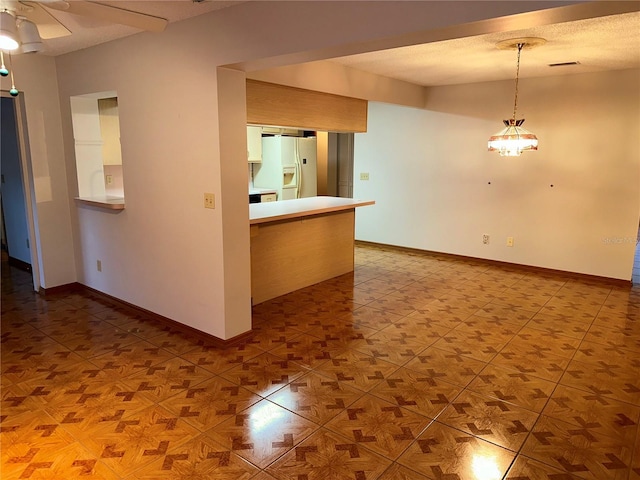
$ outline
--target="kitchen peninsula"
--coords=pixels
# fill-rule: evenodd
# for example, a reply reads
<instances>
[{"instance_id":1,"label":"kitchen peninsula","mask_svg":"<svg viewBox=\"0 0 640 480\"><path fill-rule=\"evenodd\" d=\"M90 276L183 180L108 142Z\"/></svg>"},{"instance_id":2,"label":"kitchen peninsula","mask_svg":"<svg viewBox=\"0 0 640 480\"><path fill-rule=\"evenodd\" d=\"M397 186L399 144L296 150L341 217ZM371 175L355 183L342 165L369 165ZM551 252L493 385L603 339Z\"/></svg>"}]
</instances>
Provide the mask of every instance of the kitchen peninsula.
<instances>
[{"instance_id":1,"label":"kitchen peninsula","mask_svg":"<svg viewBox=\"0 0 640 480\"><path fill-rule=\"evenodd\" d=\"M375 201L364 201L347 198L322 196L263 203L250 204L252 301L254 305L307 286L353 271L354 267L354 242L355 208L368 205L374 205Z\"/></svg>"}]
</instances>

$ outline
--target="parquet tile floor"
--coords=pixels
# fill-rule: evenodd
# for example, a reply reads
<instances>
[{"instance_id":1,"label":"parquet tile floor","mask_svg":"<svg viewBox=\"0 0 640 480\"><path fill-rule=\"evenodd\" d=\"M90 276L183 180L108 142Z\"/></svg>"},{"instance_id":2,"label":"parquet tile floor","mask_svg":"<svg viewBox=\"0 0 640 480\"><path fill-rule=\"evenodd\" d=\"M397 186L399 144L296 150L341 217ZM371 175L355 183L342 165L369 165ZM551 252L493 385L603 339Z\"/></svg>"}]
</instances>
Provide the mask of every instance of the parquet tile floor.
<instances>
[{"instance_id":1,"label":"parquet tile floor","mask_svg":"<svg viewBox=\"0 0 640 480\"><path fill-rule=\"evenodd\" d=\"M356 271L253 307L254 332L243 344L222 349L91 294L79 293L42 297L31 292L30 275L2 265L0 477L4 479L335 480L640 480L640 288L605 282L378 247L356 246Z\"/></svg>"}]
</instances>

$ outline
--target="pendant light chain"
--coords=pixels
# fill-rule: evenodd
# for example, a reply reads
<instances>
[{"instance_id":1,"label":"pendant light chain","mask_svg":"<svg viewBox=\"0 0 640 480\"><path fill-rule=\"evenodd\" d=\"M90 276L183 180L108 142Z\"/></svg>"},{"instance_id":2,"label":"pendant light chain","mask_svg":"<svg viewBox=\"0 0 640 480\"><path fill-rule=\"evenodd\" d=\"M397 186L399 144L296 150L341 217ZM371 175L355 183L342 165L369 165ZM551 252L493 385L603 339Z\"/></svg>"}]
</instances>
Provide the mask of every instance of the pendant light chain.
<instances>
[{"instance_id":1,"label":"pendant light chain","mask_svg":"<svg viewBox=\"0 0 640 480\"><path fill-rule=\"evenodd\" d=\"M521 53L523 48L529 48L544 44L546 40L540 38L528 37L524 38L510 39L498 43L497 47L502 50L510 50L517 49L517 62L515 82L515 90L513 112L513 116L507 120L502 120L505 128L490 137L488 143L488 151L498 151L501 156L512 157L519 156L523 151L532 150L538 150L538 140L535 134L523 128L524 118L520 119L516 118L517 113L519 90L519 84Z\"/></svg>"},{"instance_id":2,"label":"pendant light chain","mask_svg":"<svg viewBox=\"0 0 640 480\"><path fill-rule=\"evenodd\" d=\"M518 89L519 77L520 61L521 51L525 44L523 43L518 43L517 46L518 50L517 61L517 65L515 85L515 95L514 104L513 119L515 122L516 116L517 105L518 97Z\"/></svg>"}]
</instances>

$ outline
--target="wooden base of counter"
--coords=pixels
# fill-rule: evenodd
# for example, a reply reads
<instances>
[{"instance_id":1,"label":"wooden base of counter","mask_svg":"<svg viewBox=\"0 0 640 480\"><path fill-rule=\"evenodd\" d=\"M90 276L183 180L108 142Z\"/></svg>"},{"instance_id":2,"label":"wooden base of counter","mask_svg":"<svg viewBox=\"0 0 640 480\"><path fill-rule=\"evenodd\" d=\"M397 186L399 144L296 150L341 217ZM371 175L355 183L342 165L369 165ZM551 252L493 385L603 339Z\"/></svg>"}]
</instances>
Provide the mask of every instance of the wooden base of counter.
<instances>
[{"instance_id":1,"label":"wooden base of counter","mask_svg":"<svg viewBox=\"0 0 640 480\"><path fill-rule=\"evenodd\" d=\"M351 209L333 213L305 217L298 219L251 225L251 255L252 301L254 305L316 283L353 271L354 267L354 232L355 210Z\"/></svg>"}]
</instances>

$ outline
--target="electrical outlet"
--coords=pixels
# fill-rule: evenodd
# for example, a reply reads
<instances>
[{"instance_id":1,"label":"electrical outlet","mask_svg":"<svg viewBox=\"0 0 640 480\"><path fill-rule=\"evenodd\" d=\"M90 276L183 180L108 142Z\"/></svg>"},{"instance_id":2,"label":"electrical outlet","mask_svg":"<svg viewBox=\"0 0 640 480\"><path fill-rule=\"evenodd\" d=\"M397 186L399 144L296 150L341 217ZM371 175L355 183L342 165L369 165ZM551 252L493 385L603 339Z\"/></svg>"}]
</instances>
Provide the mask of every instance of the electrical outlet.
<instances>
[{"instance_id":1,"label":"electrical outlet","mask_svg":"<svg viewBox=\"0 0 640 480\"><path fill-rule=\"evenodd\" d=\"M204 196L204 207L207 208L211 209L215 209L215 197L213 193L205 193Z\"/></svg>"},{"instance_id":2,"label":"electrical outlet","mask_svg":"<svg viewBox=\"0 0 640 480\"><path fill-rule=\"evenodd\" d=\"M102 265L101 260L97 260L96 267L97 267L97 271L100 272L102 271Z\"/></svg>"},{"instance_id":3,"label":"electrical outlet","mask_svg":"<svg viewBox=\"0 0 640 480\"><path fill-rule=\"evenodd\" d=\"M506 245L509 247L513 247L514 243L514 241L513 237L507 237Z\"/></svg>"},{"instance_id":4,"label":"electrical outlet","mask_svg":"<svg viewBox=\"0 0 640 480\"><path fill-rule=\"evenodd\" d=\"M486 245L488 245L490 240L490 236L487 234L483 234L482 239L482 243Z\"/></svg>"},{"instance_id":5,"label":"electrical outlet","mask_svg":"<svg viewBox=\"0 0 640 480\"><path fill-rule=\"evenodd\" d=\"M109 185L113 184L113 176L111 175L106 175L106 184Z\"/></svg>"},{"instance_id":6,"label":"electrical outlet","mask_svg":"<svg viewBox=\"0 0 640 480\"><path fill-rule=\"evenodd\" d=\"M363 173L360 173L360 180L363 181L368 181L369 179L369 173L367 172Z\"/></svg>"}]
</instances>

